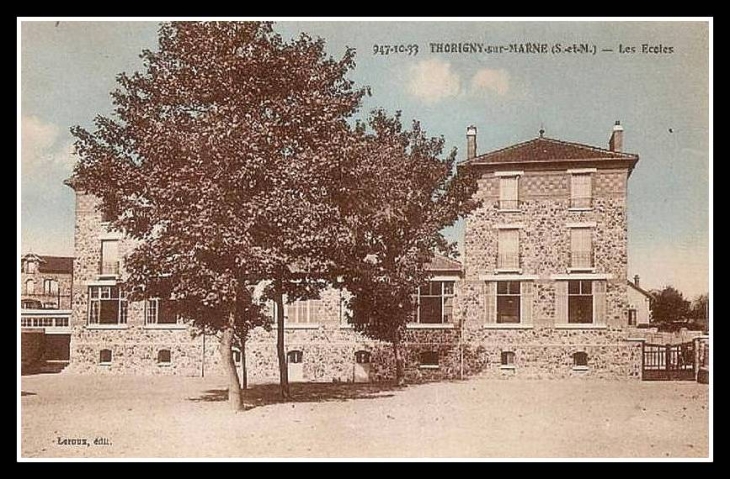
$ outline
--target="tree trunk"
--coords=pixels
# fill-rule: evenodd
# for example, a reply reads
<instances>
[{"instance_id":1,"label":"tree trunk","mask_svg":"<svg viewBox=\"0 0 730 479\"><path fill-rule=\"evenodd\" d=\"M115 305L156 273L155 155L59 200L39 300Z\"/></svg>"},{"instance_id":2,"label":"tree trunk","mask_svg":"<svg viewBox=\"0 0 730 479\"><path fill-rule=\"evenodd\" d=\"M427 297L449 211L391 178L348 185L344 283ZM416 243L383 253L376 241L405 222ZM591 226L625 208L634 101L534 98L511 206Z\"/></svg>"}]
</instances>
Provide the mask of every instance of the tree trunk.
<instances>
[{"instance_id":1,"label":"tree trunk","mask_svg":"<svg viewBox=\"0 0 730 479\"><path fill-rule=\"evenodd\" d=\"M405 384L404 363L403 351L402 350L400 338L400 332L397 328L394 334L392 345L393 346L395 361L395 380L397 386L401 386Z\"/></svg>"},{"instance_id":2,"label":"tree trunk","mask_svg":"<svg viewBox=\"0 0 730 479\"><path fill-rule=\"evenodd\" d=\"M281 285L281 281L277 280L275 296L276 308L277 334L277 351L279 364L280 378L281 399L287 400L291 398L288 377L288 368L284 340L284 312L283 295Z\"/></svg>"},{"instance_id":3,"label":"tree trunk","mask_svg":"<svg viewBox=\"0 0 730 479\"><path fill-rule=\"evenodd\" d=\"M241 341L241 351L242 373L242 389L247 390L247 374L246 351L246 341L245 339Z\"/></svg>"},{"instance_id":4,"label":"tree trunk","mask_svg":"<svg viewBox=\"0 0 730 479\"><path fill-rule=\"evenodd\" d=\"M235 411L239 411L244 409L243 404L240 384L233 356L232 346L233 346L234 331L231 323L223 330L220 342L219 350L223 367L228 380L228 402L230 407ZM233 315L231 315L230 322L233 323Z\"/></svg>"}]
</instances>

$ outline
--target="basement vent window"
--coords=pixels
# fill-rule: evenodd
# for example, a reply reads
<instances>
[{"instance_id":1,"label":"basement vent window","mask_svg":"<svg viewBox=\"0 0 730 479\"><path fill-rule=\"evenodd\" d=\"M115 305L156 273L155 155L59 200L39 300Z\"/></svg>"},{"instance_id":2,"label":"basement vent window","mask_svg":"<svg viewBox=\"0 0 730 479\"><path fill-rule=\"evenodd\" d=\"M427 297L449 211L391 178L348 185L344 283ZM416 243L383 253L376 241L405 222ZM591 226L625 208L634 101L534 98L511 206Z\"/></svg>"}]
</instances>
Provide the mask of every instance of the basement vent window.
<instances>
[{"instance_id":1,"label":"basement vent window","mask_svg":"<svg viewBox=\"0 0 730 479\"><path fill-rule=\"evenodd\" d=\"M287 362L291 364L295 364L302 363L303 357L303 352L298 350L292 350L294 351L289 351L287 354Z\"/></svg>"},{"instance_id":2,"label":"basement vent window","mask_svg":"<svg viewBox=\"0 0 730 479\"><path fill-rule=\"evenodd\" d=\"M357 364L367 364L371 362L371 353L367 351L357 351L355 354L355 359Z\"/></svg>"},{"instance_id":3,"label":"basement vent window","mask_svg":"<svg viewBox=\"0 0 730 479\"><path fill-rule=\"evenodd\" d=\"M420 368L427 369L435 369L439 368L439 355L437 351L425 351L420 354Z\"/></svg>"},{"instance_id":4,"label":"basement vent window","mask_svg":"<svg viewBox=\"0 0 730 479\"><path fill-rule=\"evenodd\" d=\"M99 364L102 365L110 365L112 361L112 351L109 349L103 349L100 351L99 358Z\"/></svg>"},{"instance_id":5,"label":"basement vent window","mask_svg":"<svg viewBox=\"0 0 730 479\"><path fill-rule=\"evenodd\" d=\"M583 352L577 352L573 354L573 370L588 370L588 357L587 353Z\"/></svg>"},{"instance_id":6,"label":"basement vent window","mask_svg":"<svg viewBox=\"0 0 730 479\"><path fill-rule=\"evenodd\" d=\"M515 369L514 359L515 361L515 353L512 351L501 351L501 369Z\"/></svg>"},{"instance_id":7,"label":"basement vent window","mask_svg":"<svg viewBox=\"0 0 730 479\"><path fill-rule=\"evenodd\" d=\"M170 365L171 361L171 351L168 349L163 349L159 351L158 352L157 361L159 365Z\"/></svg>"}]
</instances>

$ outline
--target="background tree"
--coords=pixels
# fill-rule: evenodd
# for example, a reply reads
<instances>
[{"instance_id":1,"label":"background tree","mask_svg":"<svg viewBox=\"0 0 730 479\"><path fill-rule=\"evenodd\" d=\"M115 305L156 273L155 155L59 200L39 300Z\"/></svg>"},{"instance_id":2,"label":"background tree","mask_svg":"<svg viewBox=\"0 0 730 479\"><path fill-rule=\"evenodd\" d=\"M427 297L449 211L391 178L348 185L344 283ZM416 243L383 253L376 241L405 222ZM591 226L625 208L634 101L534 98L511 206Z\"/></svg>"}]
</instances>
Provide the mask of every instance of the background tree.
<instances>
[{"instance_id":1,"label":"background tree","mask_svg":"<svg viewBox=\"0 0 730 479\"><path fill-rule=\"evenodd\" d=\"M347 193L341 209L342 223L347 225L351 237L338 263L344 266L341 285L353 294L348 303L355 328L373 338L390 342L393 346L396 368L396 382L401 385L404 380L404 363L402 340L407 322L413 318L415 305L413 297L417 290L430 276L424 265L432 260L436 251L453 256L456 245L447 243L442 231L477 205L473 197L477 187L475 173L465 166L455 175L456 150L442 159L444 138L429 138L415 120L409 130L403 129L398 112L393 118L379 110L372 113L368 121L357 125L358 149L354 159L343 168L343 184Z\"/></svg>"},{"instance_id":2,"label":"background tree","mask_svg":"<svg viewBox=\"0 0 730 479\"><path fill-rule=\"evenodd\" d=\"M654 293L654 299L651 303L652 318L652 322L657 323L665 323L675 321L682 321L687 319L689 311L689 301L685 300L681 292L671 286L666 286L665 288Z\"/></svg>"},{"instance_id":3,"label":"background tree","mask_svg":"<svg viewBox=\"0 0 730 479\"><path fill-rule=\"evenodd\" d=\"M119 88L112 93L115 107L113 117L97 117L93 133L79 127L72 128L79 160L74 173L75 187L101 198L101 211L115 219L111 225L139 242L126 261L126 287L132 300L150 297L173 298L178 308L201 330L219 332L223 366L229 379L229 399L234 408L242 408L240 387L231 350L236 331L247 331L260 322L262 311L250 292L263 279L274 280L263 298L277 301L278 345L283 395L288 396L283 339L283 294L291 300L316 294L320 284L309 271L322 275L331 264L325 253L342 235L329 215L334 210L332 186L350 129L346 120L357 108L365 90L355 90L344 75L354 66L352 50L336 61L324 55L324 42L304 35L285 43L268 22L173 22L160 26L158 51L143 51L144 72L118 75Z\"/></svg>"}]
</instances>

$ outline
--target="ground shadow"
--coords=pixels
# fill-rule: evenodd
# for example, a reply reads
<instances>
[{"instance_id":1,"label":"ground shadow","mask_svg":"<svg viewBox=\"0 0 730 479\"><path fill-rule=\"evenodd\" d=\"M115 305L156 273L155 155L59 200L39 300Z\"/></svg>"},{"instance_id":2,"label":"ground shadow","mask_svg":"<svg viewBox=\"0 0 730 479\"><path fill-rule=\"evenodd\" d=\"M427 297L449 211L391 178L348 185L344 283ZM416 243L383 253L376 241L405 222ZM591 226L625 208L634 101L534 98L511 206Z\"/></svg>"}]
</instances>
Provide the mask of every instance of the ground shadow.
<instances>
[{"instance_id":1,"label":"ground shadow","mask_svg":"<svg viewBox=\"0 0 730 479\"><path fill-rule=\"evenodd\" d=\"M388 397L392 397L395 391L405 388L388 383L294 383L290 384L291 399L286 401L282 400L278 384L266 384L250 386L244 393L244 401L249 409L283 402L298 403L357 400L358 399L374 399ZM213 389L204 391L201 396L187 399L191 401L204 401L208 402L225 401L229 398L227 389Z\"/></svg>"},{"instance_id":2,"label":"ground shadow","mask_svg":"<svg viewBox=\"0 0 730 479\"><path fill-rule=\"evenodd\" d=\"M21 397L28 396L33 396L37 395L36 393L24 391L21 391Z\"/></svg>"}]
</instances>

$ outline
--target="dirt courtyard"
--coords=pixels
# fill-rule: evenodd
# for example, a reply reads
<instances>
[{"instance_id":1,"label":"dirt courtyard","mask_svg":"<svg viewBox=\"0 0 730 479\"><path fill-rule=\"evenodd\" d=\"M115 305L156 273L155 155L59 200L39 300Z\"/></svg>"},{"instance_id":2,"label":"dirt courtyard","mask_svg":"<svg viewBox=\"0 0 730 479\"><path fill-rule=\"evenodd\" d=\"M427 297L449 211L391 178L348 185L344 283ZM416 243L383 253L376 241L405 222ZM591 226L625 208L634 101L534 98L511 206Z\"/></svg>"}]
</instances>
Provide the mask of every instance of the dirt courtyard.
<instances>
[{"instance_id":1,"label":"dirt courtyard","mask_svg":"<svg viewBox=\"0 0 730 479\"><path fill-rule=\"evenodd\" d=\"M254 407L242 413L231 413L225 401L225 382L219 378L77 376L68 374L41 374L21 377L21 457L198 458L392 458L586 458L707 458L709 454L709 386L692 382L662 382L571 380L471 380L413 385L398 389L388 385L292 384L294 402L278 403L275 385L257 385L248 391L248 402Z\"/></svg>"}]
</instances>

